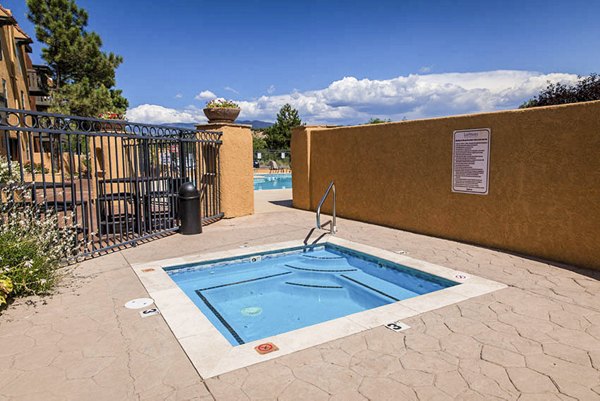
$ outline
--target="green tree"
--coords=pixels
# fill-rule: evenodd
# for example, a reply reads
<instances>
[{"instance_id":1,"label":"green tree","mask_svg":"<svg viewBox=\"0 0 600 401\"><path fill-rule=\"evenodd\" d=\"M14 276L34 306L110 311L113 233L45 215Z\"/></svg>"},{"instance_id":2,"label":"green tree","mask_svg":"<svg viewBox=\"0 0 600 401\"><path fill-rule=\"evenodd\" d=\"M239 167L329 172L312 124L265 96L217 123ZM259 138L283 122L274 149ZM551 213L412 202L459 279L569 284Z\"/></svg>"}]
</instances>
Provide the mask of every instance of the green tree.
<instances>
[{"instance_id":1,"label":"green tree","mask_svg":"<svg viewBox=\"0 0 600 401\"><path fill-rule=\"evenodd\" d=\"M391 119L384 119L376 118L372 118L365 124L376 124L387 123L391 122Z\"/></svg>"},{"instance_id":2,"label":"green tree","mask_svg":"<svg viewBox=\"0 0 600 401\"><path fill-rule=\"evenodd\" d=\"M253 142L253 149L254 151L267 149L267 144L265 140L262 136L262 133L259 134L259 132L253 130L252 136Z\"/></svg>"},{"instance_id":3,"label":"green tree","mask_svg":"<svg viewBox=\"0 0 600 401\"><path fill-rule=\"evenodd\" d=\"M277 114L276 121L273 125L265 130L265 142L270 149L290 149L291 133L291 128L302 125L302 123L298 111L289 104L285 104Z\"/></svg>"},{"instance_id":4,"label":"green tree","mask_svg":"<svg viewBox=\"0 0 600 401\"><path fill-rule=\"evenodd\" d=\"M549 83L547 87L536 96L520 105L519 108L527 108L554 105L600 100L600 75L596 74L592 74L589 76L583 77L579 77L578 82L572 85L559 83Z\"/></svg>"},{"instance_id":5,"label":"green tree","mask_svg":"<svg viewBox=\"0 0 600 401\"><path fill-rule=\"evenodd\" d=\"M27 0L29 20L35 25L37 39L45 45L42 49L42 57L48 64L52 71L55 84L52 95L52 111L87 116L95 116L104 112L124 113L128 105L127 99L122 96L121 90L114 89L115 81L115 70L123 61L123 57L111 53L106 53L101 50L102 42L98 34L87 31L88 15L84 9L78 7L74 0Z\"/></svg>"}]
</instances>

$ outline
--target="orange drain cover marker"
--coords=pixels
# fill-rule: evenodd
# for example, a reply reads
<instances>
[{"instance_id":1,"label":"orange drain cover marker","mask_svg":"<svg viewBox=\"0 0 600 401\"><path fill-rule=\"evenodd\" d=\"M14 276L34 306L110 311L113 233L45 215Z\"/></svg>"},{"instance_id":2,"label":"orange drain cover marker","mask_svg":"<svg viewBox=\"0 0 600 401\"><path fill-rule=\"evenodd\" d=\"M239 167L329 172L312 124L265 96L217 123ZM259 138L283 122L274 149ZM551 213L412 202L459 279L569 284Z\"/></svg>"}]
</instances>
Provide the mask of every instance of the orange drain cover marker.
<instances>
[{"instance_id":1,"label":"orange drain cover marker","mask_svg":"<svg viewBox=\"0 0 600 401\"><path fill-rule=\"evenodd\" d=\"M275 344L268 342L270 343L264 343L259 345L255 347L255 349L258 353L262 355L265 354L279 350L279 349Z\"/></svg>"},{"instance_id":2,"label":"orange drain cover marker","mask_svg":"<svg viewBox=\"0 0 600 401\"><path fill-rule=\"evenodd\" d=\"M142 272L146 273L147 272L151 272L156 270L153 268L145 268L147 269L142 269Z\"/></svg>"}]
</instances>

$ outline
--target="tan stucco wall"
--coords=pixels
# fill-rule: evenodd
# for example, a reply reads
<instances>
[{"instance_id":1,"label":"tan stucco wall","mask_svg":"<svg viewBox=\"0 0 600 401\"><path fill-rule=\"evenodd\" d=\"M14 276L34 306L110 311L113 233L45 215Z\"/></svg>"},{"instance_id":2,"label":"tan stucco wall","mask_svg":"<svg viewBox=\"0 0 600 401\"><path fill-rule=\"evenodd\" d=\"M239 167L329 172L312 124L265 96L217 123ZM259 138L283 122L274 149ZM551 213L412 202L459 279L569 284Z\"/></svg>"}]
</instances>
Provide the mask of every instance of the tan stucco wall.
<instances>
[{"instance_id":1,"label":"tan stucco wall","mask_svg":"<svg viewBox=\"0 0 600 401\"><path fill-rule=\"evenodd\" d=\"M293 156L292 166L293 170L292 179L292 188L294 194L301 194L302 196L293 197L293 207L307 210L310 209L310 135L313 129L312 127L297 127L292 130L291 149L291 153Z\"/></svg>"},{"instance_id":2,"label":"tan stucco wall","mask_svg":"<svg viewBox=\"0 0 600 401\"><path fill-rule=\"evenodd\" d=\"M0 50L2 54L0 61L0 94L3 90L6 97L7 107L11 108L32 110L32 106L29 95L29 87L27 77L27 64L30 63L30 59L23 44L16 44L26 39L29 40L17 27L17 25L9 23L0 27ZM21 141L21 152L25 160L29 161L30 155L28 148L29 140ZM0 139L0 155L6 155L7 151L6 139L4 137ZM0 15L9 19L12 15L7 9L0 9ZM8 136L13 139L17 138L16 133L12 132ZM16 151L16 147L12 147L13 151ZM20 59L16 54L20 54ZM0 107L5 106L0 103Z\"/></svg>"},{"instance_id":3,"label":"tan stucco wall","mask_svg":"<svg viewBox=\"0 0 600 401\"><path fill-rule=\"evenodd\" d=\"M0 90L2 92L1 79L6 80L7 99L8 107L22 109L31 109L27 78L27 71L26 60L29 56L23 50L23 46L16 45L15 38L17 31L14 25L5 25L0 28L0 41L2 53L2 60L0 60ZM15 51L21 54L22 64L15 55ZM23 93L23 99L21 99L21 93Z\"/></svg>"},{"instance_id":4,"label":"tan stucco wall","mask_svg":"<svg viewBox=\"0 0 600 401\"><path fill-rule=\"evenodd\" d=\"M293 133L293 194L295 206L314 210L329 182L334 179L337 189L337 211L340 216L420 233L498 248L580 266L600 269L600 101L570 105L384 124L311 130L310 126ZM453 193L451 189L453 130L491 128L489 195L480 195ZM308 148L309 156L301 153Z\"/></svg>"},{"instance_id":5,"label":"tan stucco wall","mask_svg":"<svg viewBox=\"0 0 600 401\"><path fill-rule=\"evenodd\" d=\"M310 198L311 200L310 171L311 142L310 139L313 132L326 129L331 127L325 126L300 126L292 129L291 152L293 156L292 167L293 171L292 178L293 195L299 194L293 197L293 206L300 209L311 210Z\"/></svg>"},{"instance_id":6,"label":"tan stucco wall","mask_svg":"<svg viewBox=\"0 0 600 401\"><path fill-rule=\"evenodd\" d=\"M235 124L206 124L197 126L197 129L222 132L222 144L220 148L220 196L221 210L226 218L238 217L254 213L254 196L252 154L252 141L251 126Z\"/></svg>"}]
</instances>

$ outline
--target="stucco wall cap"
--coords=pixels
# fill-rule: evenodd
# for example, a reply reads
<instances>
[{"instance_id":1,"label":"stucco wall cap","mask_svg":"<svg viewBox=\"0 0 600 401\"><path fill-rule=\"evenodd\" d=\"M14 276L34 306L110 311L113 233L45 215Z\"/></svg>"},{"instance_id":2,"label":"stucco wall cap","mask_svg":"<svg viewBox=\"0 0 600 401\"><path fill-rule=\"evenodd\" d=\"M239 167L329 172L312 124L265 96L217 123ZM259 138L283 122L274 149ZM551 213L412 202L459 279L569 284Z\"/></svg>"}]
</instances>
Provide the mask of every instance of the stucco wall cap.
<instances>
[{"instance_id":1,"label":"stucco wall cap","mask_svg":"<svg viewBox=\"0 0 600 401\"><path fill-rule=\"evenodd\" d=\"M339 125L326 124L324 125L306 125L295 127L293 128L309 128L313 129L318 128L329 128L342 127Z\"/></svg>"},{"instance_id":2,"label":"stucco wall cap","mask_svg":"<svg viewBox=\"0 0 600 401\"><path fill-rule=\"evenodd\" d=\"M483 112L468 114L463 114L425 118L416 119L401 121L394 121L376 124L344 125L308 125L302 127L314 130L321 130L330 129L334 130L361 129L374 127L410 125L430 121L462 121L466 118L493 117L497 116L515 114L530 113L543 112L549 110L558 110L572 108L581 108L594 107L600 104L600 100L595 101L581 102L557 105L543 106L531 108L519 109L500 110L488 112Z\"/></svg>"},{"instance_id":3,"label":"stucco wall cap","mask_svg":"<svg viewBox=\"0 0 600 401\"><path fill-rule=\"evenodd\" d=\"M196 125L196 129L203 130L209 130L216 129L219 127L229 127L242 128L246 128L251 129L253 125L247 124L225 123L215 123L213 124L200 124Z\"/></svg>"}]
</instances>

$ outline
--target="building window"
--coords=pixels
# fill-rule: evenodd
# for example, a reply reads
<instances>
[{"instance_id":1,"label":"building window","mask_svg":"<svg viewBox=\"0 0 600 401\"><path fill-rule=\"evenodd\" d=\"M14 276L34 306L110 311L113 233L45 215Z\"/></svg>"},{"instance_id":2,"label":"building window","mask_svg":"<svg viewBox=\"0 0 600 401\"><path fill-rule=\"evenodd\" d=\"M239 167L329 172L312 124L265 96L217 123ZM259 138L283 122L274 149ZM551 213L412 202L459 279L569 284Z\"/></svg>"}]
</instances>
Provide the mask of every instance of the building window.
<instances>
[{"instance_id":1,"label":"building window","mask_svg":"<svg viewBox=\"0 0 600 401\"><path fill-rule=\"evenodd\" d=\"M23 62L22 57L22 50L15 40L14 45L14 51L16 60L19 67L19 71L23 74L22 63Z\"/></svg>"},{"instance_id":2,"label":"building window","mask_svg":"<svg viewBox=\"0 0 600 401\"><path fill-rule=\"evenodd\" d=\"M7 83L5 79L2 79L2 91L1 95L2 99L0 101L3 107L8 107L8 103L7 100L8 96L7 91Z\"/></svg>"},{"instance_id":3,"label":"building window","mask_svg":"<svg viewBox=\"0 0 600 401\"><path fill-rule=\"evenodd\" d=\"M4 59L3 58L3 51L2 47L3 39L2 34L3 32L1 28L0 29L0 60Z\"/></svg>"},{"instance_id":4,"label":"building window","mask_svg":"<svg viewBox=\"0 0 600 401\"><path fill-rule=\"evenodd\" d=\"M24 109L26 108L25 103L25 96L23 91L20 92L21 96L21 108Z\"/></svg>"}]
</instances>

